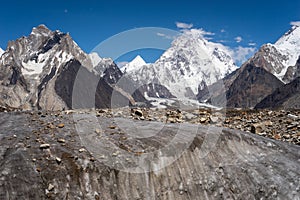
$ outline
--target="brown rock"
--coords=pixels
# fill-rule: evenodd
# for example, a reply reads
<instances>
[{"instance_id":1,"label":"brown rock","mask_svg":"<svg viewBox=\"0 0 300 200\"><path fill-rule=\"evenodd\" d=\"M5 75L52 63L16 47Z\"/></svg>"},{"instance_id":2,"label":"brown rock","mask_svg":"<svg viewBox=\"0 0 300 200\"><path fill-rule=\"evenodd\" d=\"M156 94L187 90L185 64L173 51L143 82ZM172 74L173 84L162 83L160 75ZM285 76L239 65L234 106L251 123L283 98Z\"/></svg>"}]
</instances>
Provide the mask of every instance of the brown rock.
<instances>
[{"instance_id":1,"label":"brown rock","mask_svg":"<svg viewBox=\"0 0 300 200\"><path fill-rule=\"evenodd\" d=\"M207 118L203 117L200 118L200 123L205 123L207 120Z\"/></svg>"},{"instance_id":2,"label":"brown rock","mask_svg":"<svg viewBox=\"0 0 300 200\"><path fill-rule=\"evenodd\" d=\"M275 136L274 134L274 139L279 140L282 138L280 134L276 134Z\"/></svg>"},{"instance_id":3,"label":"brown rock","mask_svg":"<svg viewBox=\"0 0 300 200\"><path fill-rule=\"evenodd\" d=\"M264 132L265 128L265 125L262 123L256 123L252 125L251 128L251 132L257 134Z\"/></svg>"},{"instance_id":4,"label":"brown rock","mask_svg":"<svg viewBox=\"0 0 300 200\"><path fill-rule=\"evenodd\" d=\"M144 116L143 115L143 114L142 110L137 109L136 111L135 109L135 113L134 111L135 115L136 115L140 117Z\"/></svg>"},{"instance_id":5,"label":"brown rock","mask_svg":"<svg viewBox=\"0 0 300 200\"><path fill-rule=\"evenodd\" d=\"M57 139L57 142L61 143L65 143L65 139L59 138L61 139Z\"/></svg>"},{"instance_id":6,"label":"brown rock","mask_svg":"<svg viewBox=\"0 0 300 200\"><path fill-rule=\"evenodd\" d=\"M40 149L46 149L50 148L50 144L41 144L40 147Z\"/></svg>"},{"instance_id":7,"label":"brown rock","mask_svg":"<svg viewBox=\"0 0 300 200\"><path fill-rule=\"evenodd\" d=\"M60 164L62 160L60 159L62 158L56 157L55 159L58 164Z\"/></svg>"},{"instance_id":8,"label":"brown rock","mask_svg":"<svg viewBox=\"0 0 300 200\"><path fill-rule=\"evenodd\" d=\"M112 125L107 128L111 129L116 129L116 126Z\"/></svg>"},{"instance_id":9,"label":"brown rock","mask_svg":"<svg viewBox=\"0 0 300 200\"><path fill-rule=\"evenodd\" d=\"M215 116L210 116L210 122L214 124L218 122L219 118Z\"/></svg>"},{"instance_id":10,"label":"brown rock","mask_svg":"<svg viewBox=\"0 0 300 200\"><path fill-rule=\"evenodd\" d=\"M57 125L58 128L62 128L66 125L62 123L61 123Z\"/></svg>"},{"instance_id":11,"label":"brown rock","mask_svg":"<svg viewBox=\"0 0 300 200\"><path fill-rule=\"evenodd\" d=\"M52 191L54 189L54 185L52 185L51 182L48 186L48 191Z\"/></svg>"},{"instance_id":12,"label":"brown rock","mask_svg":"<svg viewBox=\"0 0 300 200\"><path fill-rule=\"evenodd\" d=\"M273 122L269 120L267 121L265 121L264 124L266 126L272 126L273 124Z\"/></svg>"},{"instance_id":13,"label":"brown rock","mask_svg":"<svg viewBox=\"0 0 300 200\"><path fill-rule=\"evenodd\" d=\"M49 124L47 127L51 129L57 128L52 124Z\"/></svg>"}]
</instances>

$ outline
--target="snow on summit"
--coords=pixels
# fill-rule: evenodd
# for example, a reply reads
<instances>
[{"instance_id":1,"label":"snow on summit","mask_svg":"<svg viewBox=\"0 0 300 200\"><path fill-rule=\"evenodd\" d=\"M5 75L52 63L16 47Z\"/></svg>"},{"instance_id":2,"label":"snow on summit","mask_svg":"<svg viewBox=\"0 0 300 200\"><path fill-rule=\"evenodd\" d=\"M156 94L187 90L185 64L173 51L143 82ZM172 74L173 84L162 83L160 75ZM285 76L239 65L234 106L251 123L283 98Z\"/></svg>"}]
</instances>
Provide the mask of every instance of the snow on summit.
<instances>
[{"instance_id":1,"label":"snow on summit","mask_svg":"<svg viewBox=\"0 0 300 200\"><path fill-rule=\"evenodd\" d=\"M295 72L295 66L298 59L300 55L300 48L299 50L300 42L300 26L295 25L281 37L273 44L268 43L262 46L260 50L249 60L253 60L259 64L257 65L264 65L266 69L273 74L279 79L285 83L287 83L292 80L290 80L289 75Z\"/></svg>"},{"instance_id":2,"label":"snow on summit","mask_svg":"<svg viewBox=\"0 0 300 200\"><path fill-rule=\"evenodd\" d=\"M0 50L0 57L4 52L4 51L1 47Z\"/></svg>"},{"instance_id":3,"label":"snow on summit","mask_svg":"<svg viewBox=\"0 0 300 200\"><path fill-rule=\"evenodd\" d=\"M292 28L282 36L274 45L282 54L287 56L287 58L284 64L286 67L295 65L298 58L300 54L300 47L299 49L300 43L300 27L295 25Z\"/></svg>"},{"instance_id":4,"label":"snow on summit","mask_svg":"<svg viewBox=\"0 0 300 200\"><path fill-rule=\"evenodd\" d=\"M127 73L131 71L137 70L139 68L144 65L148 65L147 64L144 60L140 55L137 55L132 61L128 63L122 68L123 72L127 72Z\"/></svg>"},{"instance_id":5,"label":"snow on summit","mask_svg":"<svg viewBox=\"0 0 300 200\"><path fill-rule=\"evenodd\" d=\"M97 54L99 53L93 52L89 54L89 59L90 57L93 67L94 67L102 60L100 56Z\"/></svg>"},{"instance_id":6,"label":"snow on summit","mask_svg":"<svg viewBox=\"0 0 300 200\"><path fill-rule=\"evenodd\" d=\"M205 85L209 85L224 77L226 75L237 69L235 64L228 49L221 44L208 41L203 35L211 34L199 29L189 29L191 30L186 30L178 37L173 41L171 47L165 51L161 57L153 64L144 65L140 67L130 70L128 74L133 80L144 83L142 84L157 82L165 87L174 95L179 98L184 98L196 95L199 87L201 88Z\"/></svg>"}]
</instances>

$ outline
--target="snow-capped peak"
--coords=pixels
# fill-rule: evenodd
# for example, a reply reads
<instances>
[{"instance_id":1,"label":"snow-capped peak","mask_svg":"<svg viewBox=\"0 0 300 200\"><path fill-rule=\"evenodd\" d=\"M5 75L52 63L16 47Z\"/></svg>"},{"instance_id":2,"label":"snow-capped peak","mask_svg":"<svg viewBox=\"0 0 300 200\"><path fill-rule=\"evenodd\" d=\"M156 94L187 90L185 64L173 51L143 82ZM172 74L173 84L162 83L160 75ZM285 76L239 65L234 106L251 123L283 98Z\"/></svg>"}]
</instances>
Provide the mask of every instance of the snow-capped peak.
<instances>
[{"instance_id":1,"label":"snow-capped peak","mask_svg":"<svg viewBox=\"0 0 300 200\"><path fill-rule=\"evenodd\" d=\"M282 54L287 56L288 58L285 62L284 64L286 67L295 65L298 58L300 54L300 27L298 26L293 26L290 30L283 35L274 45Z\"/></svg>"},{"instance_id":2,"label":"snow-capped peak","mask_svg":"<svg viewBox=\"0 0 300 200\"><path fill-rule=\"evenodd\" d=\"M258 66L261 66L274 75L283 82L287 83L291 81L293 76L292 75L294 72L296 63L300 55L300 26L292 26L290 30L288 31L273 44L269 43L262 46L258 52L249 60L246 62L252 62Z\"/></svg>"},{"instance_id":3,"label":"snow-capped peak","mask_svg":"<svg viewBox=\"0 0 300 200\"><path fill-rule=\"evenodd\" d=\"M91 59L91 61L94 68L102 59L98 54L99 53L93 52L89 54L89 58Z\"/></svg>"},{"instance_id":4,"label":"snow-capped peak","mask_svg":"<svg viewBox=\"0 0 300 200\"><path fill-rule=\"evenodd\" d=\"M145 65L146 63L143 58L139 55L137 55L131 62L131 64L140 66L141 65Z\"/></svg>"},{"instance_id":5,"label":"snow-capped peak","mask_svg":"<svg viewBox=\"0 0 300 200\"><path fill-rule=\"evenodd\" d=\"M147 65L147 64L144 60L140 55L137 55L132 61L128 63L122 68L123 72L127 72L128 74L128 72L136 70L142 66Z\"/></svg>"},{"instance_id":6,"label":"snow-capped peak","mask_svg":"<svg viewBox=\"0 0 300 200\"><path fill-rule=\"evenodd\" d=\"M45 25L42 24L38 26L33 28L31 34L32 35L38 35L49 36L52 32L52 31L48 29Z\"/></svg>"},{"instance_id":7,"label":"snow-capped peak","mask_svg":"<svg viewBox=\"0 0 300 200\"><path fill-rule=\"evenodd\" d=\"M4 51L1 47L0 50L0 57L4 52Z\"/></svg>"},{"instance_id":8,"label":"snow-capped peak","mask_svg":"<svg viewBox=\"0 0 300 200\"><path fill-rule=\"evenodd\" d=\"M164 86L175 96L182 99L188 97L188 98L196 95L198 91L200 83L204 82L206 85L210 85L233 71L237 68L231 56L231 54L227 48L221 44L208 41L204 36L212 34L199 29L192 29L190 30L186 30L178 37L173 41L171 47L165 51L161 57L153 64L145 65L131 70L127 70L129 76L134 80L144 84L151 83L157 83Z\"/></svg>"}]
</instances>

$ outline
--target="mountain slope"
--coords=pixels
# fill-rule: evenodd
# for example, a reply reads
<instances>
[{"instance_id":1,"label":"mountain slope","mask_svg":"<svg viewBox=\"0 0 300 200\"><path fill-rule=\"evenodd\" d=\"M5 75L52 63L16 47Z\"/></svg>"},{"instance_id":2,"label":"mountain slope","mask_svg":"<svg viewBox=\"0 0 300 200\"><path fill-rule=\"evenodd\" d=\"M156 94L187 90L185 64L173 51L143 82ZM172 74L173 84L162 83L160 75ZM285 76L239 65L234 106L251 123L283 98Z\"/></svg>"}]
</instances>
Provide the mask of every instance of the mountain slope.
<instances>
[{"instance_id":1,"label":"mountain slope","mask_svg":"<svg viewBox=\"0 0 300 200\"><path fill-rule=\"evenodd\" d=\"M285 76L289 67L295 65L300 55L300 26L293 26L290 30L283 35L280 39L273 44L268 43L268 44L263 45L260 49L248 62L253 65L265 68L268 71L273 74L279 79L287 83L293 80Z\"/></svg>"},{"instance_id":2,"label":"mountain slope","mask_svg":"<svg viewBox=\"0 0 300 200\"><path fill-rule=\"evenodd\" d=\"M202 82L209 85L215 82L236 69L234 62L227 49L223 45L207 41L203 36L201 30L192 29L186 31L180 36L174 40L171 47L153 64L144 65L132 70L128 73L126 75L141 85L148 85L149 83L153 83L165 86L172 94L178 98L194 98L198 91L198 88L205 87L202 85L198 85Z\"/></svg>"},{"instance_id":3,"label":"mountain slope","mask_svg":"<svg viewBox=\"0 0 300 200\"><path fill-rule=\"evenodd\" d=\"M257 104L255 108L261 109L262 108L267 108L271 109L278 108L291 109L289 108L298 109L300 108L300 77L298 77L288 84L285 85L279 88L265 98L260 102Z\"/></svg>"},{"instance_id":4,"label":"mountain slope","mask_svg":"<svg viewBox=\"0 0 300 200\"><path fill-rule=\"evenodd\" d=\"M261 47L258 52L257 52L237 70L228 76L204 89L198 91L197 99L202 102L207 101L217 106L241 107L245 107L249 106L252 107L266 96L271 94L278 87L283 87L278 81L279 80L286 82L290 82L299 74L297 66L295 64L300 54L300 29L298 26L294 26L286 33L274 44L266 44ZM252 66L252 70L249 71L249 66ZM274 75L278 80L271 76ZM265 92L260 90L264 88ZM262 69L256 69L253 67L260 68ZM266 80L269 83L265 83ZM257 92L250 92L255 91Z\"/></svg>"},{"instance_id":5,"label":"mountain slope","mask_svg":"<svg viewBox=\"0 0 300 200\"><path fill-rule=\"evenodd\" d=\"M118 72L107 72L115 66L105 65L104 69L106 76L95 75L94 65L106 59L98 59L96 55L92 55L93 59L79 48L79 47L68 34L63 33L59 31L51 31L44 24L32 29L31 34L27 37L23 37L14 41L9 42L7 49L0 60L0 86L1 105L6 106L23 109L35 109L58 110L65 108L70 108L72 95L72 88L70 82L75 78L76 73L71 77L66 74L62 77L65 71L74 72L78 71L78 68L84 68L83 70L91 79L87 78L85 89L89 90L89 86L93 85L92 80L100 80L96 93L93 98L98 96L110 94L113 89L109 82L119 78ZM96 106L103 107L110 105L109 96L99 102L96 102ZM57 91L57 88L65 88L66 94ZM118 78L113 76L118 74ZM108 91L103 93L101 91Z\"/></svg>"},{"instance_id":6,"label":"mountain slope","mask_svg":"<svg viewBox=\"0 0 300 200\"><path fill-rule=\"evenodd\" d=\"M0 50L0 57L4 52L4 51L1 47Z\"/></svg>"},{"instance_id":7,"label":"mountain slope","mask_svg":"<svg viewBox=\"0 0 300 200\"><path fill-rule=\"evenodd\" d=\"M264 98L269 94L270 94L276 89L282 86L284 84L270 73L263 68L259 67L256 67L252 65L248 64L233 82L226 94L227 103L227 107L241 107L246 108L253 107Z\"/></svg>"}]
</instances>

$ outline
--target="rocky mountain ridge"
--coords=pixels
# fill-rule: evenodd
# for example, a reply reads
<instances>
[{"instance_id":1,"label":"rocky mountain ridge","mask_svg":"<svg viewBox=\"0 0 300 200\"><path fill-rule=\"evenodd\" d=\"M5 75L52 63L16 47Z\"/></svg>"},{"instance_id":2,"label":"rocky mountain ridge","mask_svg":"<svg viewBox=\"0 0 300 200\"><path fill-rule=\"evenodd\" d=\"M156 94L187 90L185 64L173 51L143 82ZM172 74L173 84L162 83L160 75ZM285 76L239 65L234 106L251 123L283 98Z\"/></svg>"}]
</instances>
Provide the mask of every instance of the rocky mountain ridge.
<instances>
[{"instance_id":1,"label":"rocky mountain ridge","mask_svg":"<svg viewBox=\"0 0 300 200\"><path fill-rule=\"evenodd\" d=\"M256 66L262 67L266 69L266 70L274 75L279 79L285 83L288 83L293 80L286 76L288 68L295 66L296 63L300 55L300 49L299 51L300 41L300 26L292 26L290 30L288 31L273 44L268 43L268 44L263 45L255 55L246 62L250 63Z\"/></svg>"},{"instance_id":2,"label":"rocky mountain ridge","mask_svg":"<svg viewBox=\"0 0 300 200\"><path fill-rule=\"evenodd\" d=\"M101 98L99 93L97 101L103 102L96 105L107 107L110 103L110 95L114 92L114 86L126 102L121 105L133 104L137 101L145 102L147 98L158 98L197 99L202 102L222 107L254 107L263 99L282 86L276 77L285 83L293 81L300 73L300 68L295 59L300 57L298 49L300 38L300 27L294 26L274 44L263 45L258 52L238 69L234 71L236 67L226 46L208 41L203 37L202 32L196 29L187 30L173 41L172 45L154 64L147 64L139 55L124 67L125 76L111 58L101 58L97 53L85 54L69 35L58 31L52 31L42 25L32 29L31 35L9 42L7 49L2 55L0 61L1 72L0 91L1 98L0 105L24 109L48 109L52 110L71 108L73 86L69 85L67 80L61 78L57 79L62 72L73 70L72 74L79 71L80 66L85 67L86 75L92 80L97 81L101 79L100 83L97 87L105 87L97 91L109 97ZM118 85L120 79L129 81L125 87ZM81 90L88 90L88 86L82 86ZM135 88L140 90L133 94ZM90 94L87 98L95 98ZM63 81L58 84L57 80ZM132 85L131 89L127 85Z\"/></svg>"},{"instance_id":3,"label":"rocky mountain ridge","mask_svg":"<svg viewBox=\"0 0 300 200\"><path fill-rule=\"evenodd\" d=\"M77 71L82 68L84 79L89 80L100 81L96 91L104 93L91 94L84 99L89 98L102 97L96 99L96 106L101 107L105 107L110 106L110 97L113 91L113 85L123 75L114 62L109 59L101 58L95 54L87 54L81 50L68 33L66 34L59 31L51 31L45 25L41 25L33 29L28 37L23 37L14 41L10 41L6 50L1 57L0 62L1 71L0 72L1 81L0 94L1 98L0 105L26 110L31 109L58 110L71 108L72 100L73 85L68 84L75 81ZM84 91L89 91L92 83L88 81L83 80L86 85L79 86ZM138 95L139 100L144 101L143 95ZM61 76L61 74L65 74L70 79ZM68 76L72 73L72 77Z\"/></svg>"},{"instance_id":4,"label":"rocky mountain ridge","mask_svg":"<svg viewBox=\"0 0 300 200\"><path fill-rule=\"evenodd\" d=\"M254 107L266 97L274 92L278 88L283 87L284 83L288 83L296 78L299 74L297 60L300 55L300 51L298 51L300 44L300 28L297 26L293 26L290 30L283 35L275 44L265 44L255 54L238 69L230 75L224 78L218 82L198 92L197 98L201 101L215 102L213 103L218 106L237 107L241 107L245 108L250 107ZM252 66L253 70L249 75L249 66ZM286 93L292 93L292 91L286 91ZM248 78L243 75L248 74ZM219 86L224 86L223 88Z\"/></svg>"}]
</instances>

